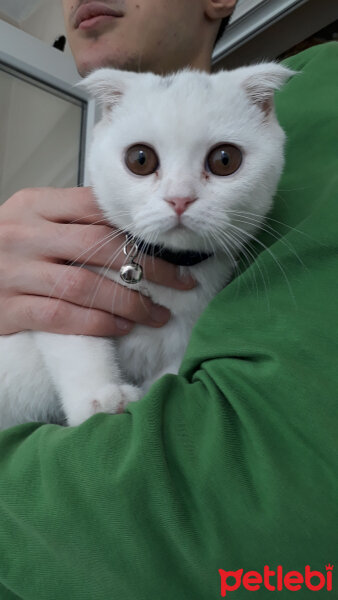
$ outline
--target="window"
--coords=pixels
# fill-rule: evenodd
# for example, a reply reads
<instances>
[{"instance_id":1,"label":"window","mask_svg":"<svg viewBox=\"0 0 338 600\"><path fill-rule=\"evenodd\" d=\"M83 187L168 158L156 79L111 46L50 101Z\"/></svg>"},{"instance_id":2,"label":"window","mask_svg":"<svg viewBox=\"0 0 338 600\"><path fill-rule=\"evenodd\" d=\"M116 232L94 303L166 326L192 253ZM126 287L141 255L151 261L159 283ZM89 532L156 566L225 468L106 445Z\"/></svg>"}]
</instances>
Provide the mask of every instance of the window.
<instances>
[{"instance_id":1,"label":"window","mask_svg":"<svg viewBox=\"0 0 338 600\"><path fill-rule=\"evenodd\" d=\"M6 22L0 20L0 130L1 134L0 157L0 202L4 201L16 191L24 187L51 186L64 187L86 184L85 170L86 148L95 119L94 101L88 101L86 93L73 85L80 79L72 59L61 52L38 40Z\"/></svg>"}]
</instances>

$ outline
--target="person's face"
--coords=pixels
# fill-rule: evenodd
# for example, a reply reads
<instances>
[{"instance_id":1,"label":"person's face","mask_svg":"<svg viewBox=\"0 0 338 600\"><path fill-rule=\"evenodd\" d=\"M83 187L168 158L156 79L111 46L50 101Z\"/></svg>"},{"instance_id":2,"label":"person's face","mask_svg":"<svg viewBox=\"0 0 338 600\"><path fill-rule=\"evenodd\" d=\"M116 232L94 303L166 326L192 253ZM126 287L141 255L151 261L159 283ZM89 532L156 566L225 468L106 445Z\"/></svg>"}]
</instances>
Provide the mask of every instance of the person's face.
<instances>
[{"instance_id":1,"label":"person's face","mask_svg":"<svg viewBox=\"0 0 338 600\"><path fill-rule=\"evenodd\" d=\"M83 75L98 67L107 66L138 71L150 70L159 73L163 73L178 69L188 65L203 68L207 65L201 63L201 53L206 53L202 43L205 31L206 16L204 12L205 0L63 0L64 14L68 40L79 71ZM112 12L110 16L98 16L102 8L103 12Z\"/></svg>"}]
</instances>

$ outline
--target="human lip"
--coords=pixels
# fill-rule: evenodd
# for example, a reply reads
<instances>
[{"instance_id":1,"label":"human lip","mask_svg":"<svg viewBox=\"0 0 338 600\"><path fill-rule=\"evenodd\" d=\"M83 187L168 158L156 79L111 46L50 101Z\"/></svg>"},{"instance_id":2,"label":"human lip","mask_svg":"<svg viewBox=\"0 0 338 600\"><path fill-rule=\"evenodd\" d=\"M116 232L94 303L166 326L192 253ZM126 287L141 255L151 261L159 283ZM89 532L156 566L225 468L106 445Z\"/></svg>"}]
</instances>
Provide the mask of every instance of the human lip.
<instances>
[{"instance_id":1,"label":"human lip","mask_svg":"<svg viewBox=\"0 0 338 600\"><path fill-rule=\"evenodd\" d=\"M75 29L82 28L86 28L87 23L89 27L91 24L95 25L99 21L98 17L122 17L123 13L118 10L113 8L102 2L96 2L94 1L81 5L75 13L74 26Z\"/></svg>"}]
</instances>

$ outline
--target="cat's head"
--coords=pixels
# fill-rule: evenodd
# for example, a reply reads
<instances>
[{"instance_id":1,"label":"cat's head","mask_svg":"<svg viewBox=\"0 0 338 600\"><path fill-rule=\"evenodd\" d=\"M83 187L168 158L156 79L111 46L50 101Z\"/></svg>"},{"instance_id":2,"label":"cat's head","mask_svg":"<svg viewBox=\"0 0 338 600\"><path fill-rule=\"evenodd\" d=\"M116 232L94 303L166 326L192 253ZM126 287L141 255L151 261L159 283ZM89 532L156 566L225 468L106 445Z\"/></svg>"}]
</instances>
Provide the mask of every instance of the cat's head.
<instances>
[{"instance_id":1,"label":"cat's head","mask_svg":"<svg viewBox=\"0 0 338 600\"><path fill-rule=\"evenodd\" d=\"M263 63L258 65L209 75L198 71L186 70L164 77L149 73L142 74L102 68L88 76L82 84L102 103L104 117L96 128L89 159L90 178L99 204L111 223L150 243L161 243L170 248L212 251L224 249L226 245L239 248L245 237L242 231L254 231L270 208L283 167L284 134L275 117L273 101L274 94L293 73L277 63Z\"/></svg>"}]
</instances>

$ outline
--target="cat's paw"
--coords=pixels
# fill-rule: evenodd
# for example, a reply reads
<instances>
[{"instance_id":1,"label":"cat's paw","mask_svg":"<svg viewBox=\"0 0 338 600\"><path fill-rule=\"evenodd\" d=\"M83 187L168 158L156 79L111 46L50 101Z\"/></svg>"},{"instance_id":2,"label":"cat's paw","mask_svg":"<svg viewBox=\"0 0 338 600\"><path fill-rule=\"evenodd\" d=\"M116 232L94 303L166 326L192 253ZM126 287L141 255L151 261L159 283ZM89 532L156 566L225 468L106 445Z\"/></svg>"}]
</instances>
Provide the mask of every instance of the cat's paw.
<instances>
[{"instance_id":1,"label":"cat's paw","mask_svg":"<svg viewBox=\"0 0 338 600\"><path fill-rule=\"evenodd\" d=\"M126 405L131 402L134 402L140 399L142 395L141 389L131 385L125 384L118 385L116 384L107 384L96 392L91 394L86 397L78 397L76 403L73 396L72 402L64 403L67 420L69 426L75 426L79 425L97 413L101 412L106 413L115 414L123 412Z\"/></svg>"},{"instance_id":2,"label":"cat's paw","mask_svg":"<svg viewBox=\"0 0 338 600\"><path fill-rule=\"evenodd\" d=\"M122 413L127 404L131 402L134 402L140 399L142 393L140 389L134 386L127 384L115 385L117 384L108 384L97 392L91 402L93 414L100 412L112 413L113 414Z\"/></svg>"}]
</instances>

